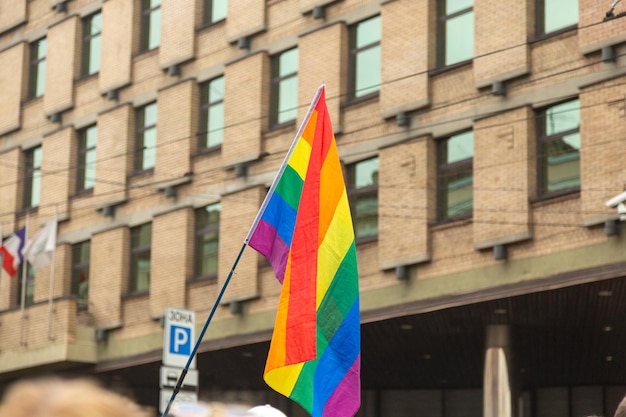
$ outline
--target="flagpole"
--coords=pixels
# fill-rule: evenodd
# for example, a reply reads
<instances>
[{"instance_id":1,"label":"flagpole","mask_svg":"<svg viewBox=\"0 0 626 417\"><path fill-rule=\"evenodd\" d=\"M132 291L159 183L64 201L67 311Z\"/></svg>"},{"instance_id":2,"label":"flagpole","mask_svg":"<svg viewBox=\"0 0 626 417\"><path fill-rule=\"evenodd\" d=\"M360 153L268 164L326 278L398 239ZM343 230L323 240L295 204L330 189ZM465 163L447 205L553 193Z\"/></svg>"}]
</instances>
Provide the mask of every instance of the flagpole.
<instances>
[{"instance_id":1,"label":"flagpole","mask_svg":"<svg viewBox=\"0 0 626 417\"><path fill-rule=\"evenodd\" d=\"M52 336L52 324L53 302L54 291L55 275L55 264L56 242L56 236L58 224L58 205L55 205L55 214L54 218L55 226L55 232L54 236L55 246L52 252L49 285L50 285L49 292L48 315L49 315L48 330L48 339L52 340L56 339Z\"/></svg>"},{"instance_id":2,"label":"flagpole","mask_svg":"<svg viewBox=\"0 0 626 417\"><path fill-rule=\"evenodd\" d=\"M307 112L281 165L275 176L273 181L256 216L244 241L244 245L247 245L255 230L265 209L269 203L271 196L277 185L279 179L282 175L295 148L296 144L301 136L320 97L325 86L323 83L317 90L315 95Z\"/></svg>"},{"instance_id":3,"label":"flagpole","mask_svg":"<svg viewBox=\"0 0 626 417\"><path fill-rule=\"evenodd\" d=\"M20 343L23 347L26 344L24 340L25 308L25 299L26 279L27 275L28 263L23 259L21 264L22 268L22 281L21 286L20 315ZM24 240L28 240L29 218L29 212L27 212L26 215L25 227ZM19 253L18 255L23 257L23 253Z\"/></svg>"},{"instance_id":4,"label":"flagpole","mask_svg":"<svg viewBox=\"0 0 626 417\"><path fill-rule=\"evenodd\" d=\"M196 353L212 318L230 281L238 263L247 245L248 244L244 242L232 266L226 279L225 280L213 306L208 316L198 337L194 347L190 354L186 364L179 377L175 387L166 407L163 412L162 417L167 417L171 406L180 389L194 357Z\"/></svg>"},{"instance_id":5,"label":"flagpole","mask_svg":"<svg viewBox=\"0 0 626 417\"><path fill-rule=\"evenodd\" d=\"M171 396L162 414L162 417L167 417L172 404L180 389L193 359L196 354L200 344L233 274L240 259L246 247L260 220L262 214L269 203L269 199L276 187L278 180L286 168L289 159L294 150L299 138L302 134L319 99L326 85L322 84L318 89L287 153L271 185L243 243L227 277L224 282L221 289L197 339L194 347L190 354L186 364L181 373Z\"/></svg>"}]
</instances>

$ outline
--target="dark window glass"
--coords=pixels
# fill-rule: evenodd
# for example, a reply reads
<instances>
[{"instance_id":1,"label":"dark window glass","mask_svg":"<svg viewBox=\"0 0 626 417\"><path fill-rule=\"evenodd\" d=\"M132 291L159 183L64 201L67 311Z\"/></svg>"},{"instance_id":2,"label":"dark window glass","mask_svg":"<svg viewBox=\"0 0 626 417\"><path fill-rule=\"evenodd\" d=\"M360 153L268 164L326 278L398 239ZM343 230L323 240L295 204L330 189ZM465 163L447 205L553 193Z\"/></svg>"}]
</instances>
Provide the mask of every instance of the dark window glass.
<instances>
[{"instance_id":1,"label":"dark window glass","mask_svg":"<svg viewBox=\"0 0 626 417\"><path fill-rule=\"evenodd\" d=\"M29 79L29 83L28 98L34 98L40 97L44 94L45 86L46 61L47 49L47 38L43 38L30 44Z\"/></svg>"},{"instance_id":2,"label":"dark window glass","mask_svg":"<svg viewBox=\"0 0 626 417\"><path fill-rule=\"evenodd\" d=\"M222 144L224 136L224 77L222 76L202 84L200 90L201 101L200 106L200 124L198 136L199 136L199 149L211 148Z\"/></svg>"},{"instance_id":3,"label":"dark window glass","mask_svg":"<svg viewBox=\"0 0 626 417\"><path fill-rule=\"evenodd\" d=\"M71 294L77 297L77 305L80 307L87 306L88 302L89 277L90 257L90 241L87 241L72 245L72 273Z\"/></svg>"},{"instance_id":4,"label":"dark window glass","mask_svg":"<svg viewBox=\"0 0 626 417\"><path fill-rule=\"evenodd\" d=\"M97 13L87 17L83 21L82 58L81 74L85 76L97 73L100 69L101 57L101 41L102 19L101 13Z\"/></svg>"},{"instance_id":5,"label":"dark window glass","mask_svg":"<svg viewBox=\"0 0 626 417\"><path fill-rule=\"evenodd\" d=\"M41 188L41 174L42 152L42 147L40 146L27 150L24 155L25 159L24 182L24 195L23 206L25 209L39 207Z\"/></svg>"},{"instance_id":6,"label":"dark window glass","mask_svg":"<svg viewBox=\"0 0 626 417\"><path fill-rule=\"evenodd\" d=\"M95 181L96 160L97 126L94 125L78 131L78 153L76 185L76 191L79 193L93 188Z\"/></svg>"},{"instance_id":7,"label":"dark window glass","mask_svg":"<svg viewBox=\"0 0 626 417\"><path fill-rule=\"evenodd\" d=\"M473 131L467 131L438 141L438 216L439 220L462 217L471 215L473 200Z\"/></svg>"},{"instance_id":8,"label":"dark window glass","mask_svg":"<svg viewBox=\"0 0 626 417\"><path fill-rule=\"evenodd\" d=\"M35 285L35 270L29 262L23 262L19 267L17 273L17 277L19 277L19 283L17 286L17 304L21 306L22 304L22 291L24 287L24 305L31 305L34 303ZM27 267L25 280L24 281L24 285L22 286L23 273L23 269L25 266Z\"/></svg>"},{"instance_id":9,"label":"dark window glass","mask_svg":"<svg viewBox=\"0 0 626 417\"><path fill-rule=\"evenodd\" d=\"M578 99L548 107L540 113L538 122L539 130L538 136L539 160L539 195L558 191L579 189L580 185L580 162L579 158L580 142L580 104Z\"/></svg>"},{"instance_id":10,"label":"dark window glass","mask_svg":"<svg viewBox=\"0 0 626 417\"><path fill-rule=\"evenodd\" d=\"M137 127L136 136L135 161L134 168L137 173L154 168L156 157L157 125L157 103L151 103L138 109L136 115Z\"/></svg>"},{"instance_id":11,"label":"dark window glass","mask_svg":"<svg viewBox=\"0 0 626 417\"><path fill-rule=\"evenodd\" d=\"M196 210L195 245L195 279L216 277L218 272L219 227L220 223L221 203L214 203L203 208Z\"/></svg>"},{"instance_id":12,"label":"dark window glass","mask_svg":"<svg viewBox=\"0 0 626 417\"><path fill-rule=\"evenodd\" d=\"M204 11L203 22L205 25L212 24L225 19L227 15L228 0L204 0Z\"/></svg>"},{"instance_id":13,"label":"dark window glass","mask_svg":"<svg viewBox=\"0 0 626 417\"><path fill-rule=\"evenodd\" d=\"M141 19L141 39L140 52L148 51L159 47L161 34L161 0L142 0Z\"/></svg>"},{"instance_id":14,"label":"dark window glass","mask_svg":"<svg viewBox=\"0 0 626 417\"><path fill-rule=\"evenodd\" d=\"M381 51L380 47L381 33L381 20L380 16L376 16L359 23L351 27L350 34L350 94L351 98L357 98L373 94L379 91L381 78Z\"/></svg>"},{"instance_id":15,"label":"dark window glass","mask_svg":"<svg viewBox=\"0 0 626 417\"><path fill-rule=\"evenodd\" d=\"M378 157L368 159L348 166L347 173L348 180L347 189L349 197L355 232L356 242L373 239L378 235L378 186L379 162Z\"/></svg>"},{"instance_id":16,"label":"dark window glass","mask_svg":"<svg viewBox=\"0 0 626 417\"><path fill-rule=\"evenodd\" d=\"M294 121L297 116L298 82L298 64L299 58L298 53L298 49L294 48L284 52L272 58L272 102L270 118L271 124L275 126Z\"/></svg>"},{"instance_id":17,"label":"dark window glass","mask_svg":"<svg viewBox=\"0 0 626 417\"><path fill-rule=\"evenodd\" d=\"M538 0L538 35L545 34L576 25L578 22L578 0Z\"/></svg>"},{"instance_id":18,"label":"dark window glass","mask_svg":"<svg viewBox=\"0 0 626 417\"><path fill-rule=\"evenodd\" d=\"M474 25L473 0L439 0L438 23L438 66L444 67L472 59L474 54Z\"/></svg>"},{"instance_id":19,"label":"dark window glass","mask_svg":"<svg viewBox=\"0 0 626 417\"><path fill-rule=\"evenodd\" d=\"M131 229L131 250L130 286L129 290L131 293L148 291L150 286L151 254L151 240L152 228L151 222L143 225L135 227Z\"/></svg>"}]
</instances>

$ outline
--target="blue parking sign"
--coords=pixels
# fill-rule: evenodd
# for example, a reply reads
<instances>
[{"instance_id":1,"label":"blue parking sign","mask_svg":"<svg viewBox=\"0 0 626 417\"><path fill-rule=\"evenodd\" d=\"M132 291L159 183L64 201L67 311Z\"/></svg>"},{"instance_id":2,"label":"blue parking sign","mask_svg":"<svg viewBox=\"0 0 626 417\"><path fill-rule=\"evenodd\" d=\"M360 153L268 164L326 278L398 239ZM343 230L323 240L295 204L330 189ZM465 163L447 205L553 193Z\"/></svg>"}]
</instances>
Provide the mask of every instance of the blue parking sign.
<instances>
[{"instance_id":1,"label":"blue parking sign","mask_svg":"<svg viewBox=\"0 0 626 417\"><path fill-rule=\"evenodd\" d=\"M192 341L190 328L172 325L170 331L170 344L169 349L170 353L184 355L188 356L191 352L191 345Z\"/></svg>"}]
</instances>

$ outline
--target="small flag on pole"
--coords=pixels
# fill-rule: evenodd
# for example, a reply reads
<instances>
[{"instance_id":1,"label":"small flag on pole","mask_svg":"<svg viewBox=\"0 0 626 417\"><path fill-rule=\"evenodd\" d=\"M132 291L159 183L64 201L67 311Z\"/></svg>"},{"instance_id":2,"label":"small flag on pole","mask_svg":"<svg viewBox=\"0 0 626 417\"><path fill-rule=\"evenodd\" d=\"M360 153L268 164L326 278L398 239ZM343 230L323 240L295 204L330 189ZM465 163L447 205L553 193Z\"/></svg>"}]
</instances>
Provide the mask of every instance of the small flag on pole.
<instances>
[{"instance_id":1,"label":"small flag on pole","mask_svg":"<svg viewBox=\"0 0 626 417\"><path fill-rule=\"evenodd\" d=\"M12 277L16 275L18 267L23 261L23 257L22 252L24 247L25 241L26 228L24 227L16 232L0 246L0 251L3 256L2 268Z\"/></svg>"},{"instance_id":2,"label":"small flag on pole","mask_svg":"<svg viewBox=\"0 0 626 417\"><path fill-rule=\"evenodd\" d=\"M36 271L46 266L51 262L56 245L57 223L57 219L54 218L47 221L44 225L30 241L26 245L23 252L24 256L31 264Z\"/></svg>"},{"instance_id":3,"label":"small flag on pole","mask_svg":"<svg viewBox=\"0 0 626 417\"><path fill-rule=\"evenodd\" d=\"M297 402L314 417L353 417L360 407L360 317L358 275L353 227L345 185L333 131L325 100L325 87L321 85L296 137L269 191L246 239L249 245L268 258L282 287L273 335L263 377L271 388Z\"/></svg>"}]
</instances>

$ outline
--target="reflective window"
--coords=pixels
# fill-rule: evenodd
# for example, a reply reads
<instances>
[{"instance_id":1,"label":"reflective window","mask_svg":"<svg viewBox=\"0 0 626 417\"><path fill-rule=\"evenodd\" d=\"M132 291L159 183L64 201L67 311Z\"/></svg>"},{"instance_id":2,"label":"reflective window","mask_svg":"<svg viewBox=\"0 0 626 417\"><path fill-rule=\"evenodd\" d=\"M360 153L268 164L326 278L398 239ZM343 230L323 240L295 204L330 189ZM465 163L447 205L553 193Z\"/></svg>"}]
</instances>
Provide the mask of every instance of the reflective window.
<instances>
[{"instance_id":1,"label":"reflective window","mask_svg":"<svg viewBox=\"0 0 626 417\"><path fill-rule=\"evenodd\" d=\"M90 241L86 241L72 245L72 273L71 294L77 297L77 306L82 307L87 306L88 302L89 277L90 255Z\"/></svg>"},{"instance_id":2,"label":"reflective window","mask_svg":"<svg viewBox=\"0 0 626 417\"><path fill-rule=\"evenodd\" d=\"M43 38L30 44L29 79L29 83L28 98L34 98L40 97L44 94L45 86L46 61L47 49L47 38Z\"/></svg>"},{"instance_id":3,"label":"reflective window","mask_svg":"<svg viewBox=\"0 0 626 417\"><path fill-rule=\"evenodd\" d=\"M136 117L137 123L135 158L135 164L134 168L136 172L139 172L151 169L155 166L156 154L157 129L156 125L157 121L157 103L151 103L138 109Z\"/></svg>"},{"instance_id":4,"label":"reflective window","mask_svg":"<svg viewBox=\"0 0 626 417\"><path fill-rule=\"evenodd\" d=\"M97 127L98 126L94 125L78 131L78 147L77 152L78 156L76 181L76 191L79 193L93 188L95 183L96 159Z\"/></svg>"},{"instance_id":5,"label":"reflective window","mask_svg":"<svg viewBox=\"0 0 626 417\"><path fill-rule=\"evenodd\" d=\"M17 286L17 304L20 305L30 305L34 304L35 286L35 270L29 262L25 262L20 264L17 272L17 276L20 282ZM26 276L24 282L24 296L22 300L22 287L21 283L23 278L23 269L25 266L27 267L26 272Z\"/></svg>"},{"instance_id":6,"label":"reflective window","mask_svg":"<svg viewBox=\"0 0 626 417\"><path fill-rule=\"evenodd\" d=\"M24 195L23 206L25 209L38 207L40 202L41 182L42 146L39 146L25 151L24 155L25 159L24 182Z\"/></svg>"},{"instance_id":7,"label":"reflective window","mask_svg":"<svg viewBox=\"0 0 626 417\"><path fill-rule=\"evenodd\" d=\"M200 88L201 103L200 104L200 111L199 144L199 149L211 148L222 144L224 136L224 77L222 76L202 84Z\"/></svg>"},{"instance_id":8,"label":"reflective window","mask_svg":"<svg viewBox=\"0 0 626 417\"><path fill-rule=\"evenodd\" d=\"M578 23L578 0L539 0L538 8L539 12L538 21L538 34L545 34L575 25Z\"/></svg>"},{"instance_id":9,"label":"reflective window","mask_svg":"<svg viewBox=\"0 0 626 417\"><path fill-rule=\"evenodd\" d=\"M473 150L474 146L473 131L466 131L438 141L438 220L469 216L472 210L473 200Z\"/></svg>"},{"instance_id":10,"label":"reflective window","mask_svg":"<svg viewBox=\"0 0 626 417\"><path fill-rule=\"evenodd\" d=\"M204 11L203 22L205 25L215 23L225 19L227 15L228 0L204 0Z\"/></svg>"},{"instance_id":11,"label":"reflective window","mask_svg":"<svg viewBox=\"0 0 626 417\"><path fill-rule=\"evenodd\" d=\"M200 209L196 210L195 245L195 274L196 279L205 278L212 278L217 276L218 268L219 231L221 207L221 203L214 203Z\"/></svg>"},{"instance_id":12,"label":"reflective window","mask_svg":"<svg viewBox=\"0 0 626 417\"><path fill-rule=\"evenodd\" d=\"M580 104L578 99L549 107L539 113L538 118L539 131L538 135L539 165L540 169L539 176L539 195L558 191L579 189L580 185Z\"/></svg>"},{"instance_id":13,"label":"reflective window","mask_svg":"<svg viewBox=\"0 0 626 417\"><path fill-rule=\"evenodd\" d=\"M378 193L379 159L376 157L370 159L358 162L347 167L347 189L349 197L353 221L354 225L355 237L357 241L369 240L378 236Z\"/></svg>"},{"instance_id":14,"label":"reflective window","mask_svg":"<svg viewBox=\"0 0 626 417\"><path fill-rule=\"evenodd\" d=\"M130 278L130 286L129 290L131 293L138 292L148 291L150 286L151 256L151 240L152 228L151 222L143 225L135 227L131 229L131 251L130 255L131 259Z\"/></svg>"},{"instance_id":15,"label":"reflective window","mask_svg":"<svg viewBox=\"0 0 626 417\"><path fill-rule=\"evenodd\" d=\"M472 59L474 54L474 27L473 0L439 0L438 29L438 62L440 67L444 67Z\"/></svg>"},{"instance_id":16,"label":"reflective window","mask_svg":"<svg viewBox=\"0 0 626 417\"><path fill-rule=\"evenodd\" d=\"M97 13L87 17L83 21L82 55L82 62L81 75L86 76L99 72L101 59L101 41L102 19L101 13Z\"/></svg>"},{"instance_id":17,"label":"reflective window","mask_svg":"<svg viewBox=\"0 0 626 417\"><path fill-rule=\"evenodd\" d=\"M161 0L142 0L141 21L141 39L140 52L148 51L159 47L161 34Z\"/></svg>"},{"instance_id":18,"label":"reflective window","mask_svg":"<svg viewBox=\"0 0 626 417\"><path fill-rule=\"evenodd\" d=\"M293 48L272 58L272 89L271 97L272 103L270 115L270 123L275 126L294 121L297 116L298 82L298 48Z\"/></svg>"},{"instance_id":19,"label":"reflective window","mask_svg":"<svg viewBox=\"0 0 626 417\"><path fill-rule=\"evenodd\" d=\"M351 27L350 34L350 94L352 98L358 98L379 92L380 87L381 77L381 52L380 48L381 30L381 20L380 16L376 16L367 20L361 22Z\"/></svg>"}]
</instances>

